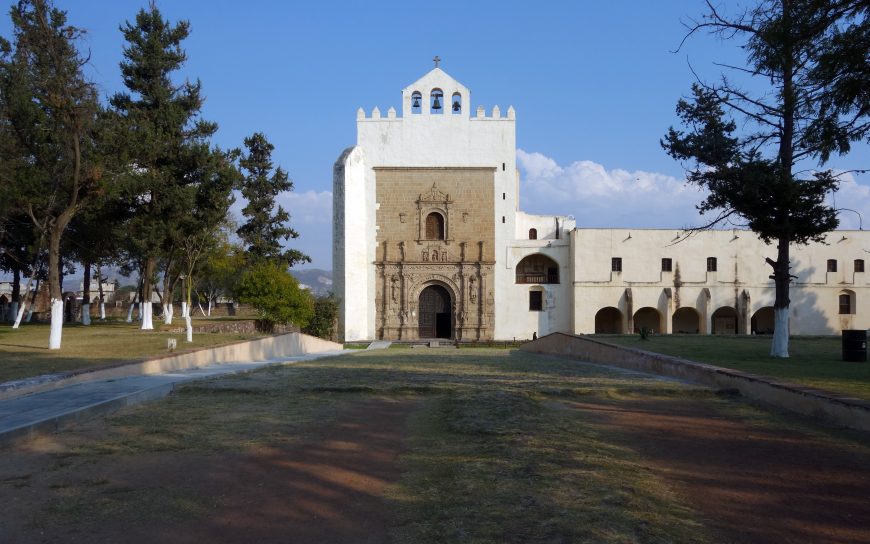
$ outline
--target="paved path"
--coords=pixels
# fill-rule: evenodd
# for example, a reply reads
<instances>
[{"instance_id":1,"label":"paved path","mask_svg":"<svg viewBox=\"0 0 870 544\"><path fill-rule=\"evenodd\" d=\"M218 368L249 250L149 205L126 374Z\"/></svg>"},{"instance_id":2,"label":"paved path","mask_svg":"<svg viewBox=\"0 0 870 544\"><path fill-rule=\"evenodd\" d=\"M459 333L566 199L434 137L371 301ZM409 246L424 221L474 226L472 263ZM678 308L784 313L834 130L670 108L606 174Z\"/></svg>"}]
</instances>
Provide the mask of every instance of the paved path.
<instances>
[{"instance_id":1,"label":"paved path","mask_svg":"<svg viewBox=\"0 0 870 544\"><path fill-rule=\"evenodd\" d=\"M343 350L270 360L240 363L218 364L182 371L82 383L50 391L0 401L0 446L30 439L38 434L54 432L75 423L117 410L123 407L168 395L176 385L188 381L222 375L245 372L271 365L285 364L341 354Z\"/></svg>"}]
</instances>

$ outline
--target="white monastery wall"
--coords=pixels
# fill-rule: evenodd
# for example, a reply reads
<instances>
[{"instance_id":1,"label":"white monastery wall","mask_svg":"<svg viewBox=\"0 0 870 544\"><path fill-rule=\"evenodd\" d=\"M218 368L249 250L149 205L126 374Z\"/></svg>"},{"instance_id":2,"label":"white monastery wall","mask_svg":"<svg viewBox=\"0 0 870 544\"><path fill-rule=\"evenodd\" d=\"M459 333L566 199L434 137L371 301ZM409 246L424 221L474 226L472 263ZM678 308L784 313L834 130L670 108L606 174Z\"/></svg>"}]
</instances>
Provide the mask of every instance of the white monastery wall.
<instances>
[{"instance_id":1,"label":"white monastery wall","mask_svg":"<svg viewBox=\"0 0 870 544\"><path fill-rule=\"evenodd\" d=\"M603 308L614 307L621 313L621 331L627 332L638 328L637 312L645 307L658 311L656 332L696 332L688 329L693 323L685 309L675 320L675 313L681 308L690 308L697 312L696 330L700 333L726 333L726 328L716 326L718 317L724 326L732 327L722 320L731 319L736 333L766 332L768 328L767 312L774 302L774 286L765 257L776 258L775 246L765 244L750 231L722 230L699 232L679 242L680 231L631 229L576 229L571 234L574 292L573 333L596 333L596 316ZM798 277L791 286L791 334L837 334L841 329L870 328L870 313L867 302L870 295L870 281L866 272L856 272L856 262L870 255L870 233L861 231L835 231L828 234L824 242L791 247L793 271ZM842 309L840 295L850 296L849 314ZM671 258L671 271L663 270L663 258ZM621 258L621 271L614 271L613 258ZM715 270L708 270L708 258L716 258ZM829 260L837 263L829 265L837 270L828 272ZM654 323L657 317L646 312ZM731 315L719 316L717 310Z\"/></svg>"}]
</instances>

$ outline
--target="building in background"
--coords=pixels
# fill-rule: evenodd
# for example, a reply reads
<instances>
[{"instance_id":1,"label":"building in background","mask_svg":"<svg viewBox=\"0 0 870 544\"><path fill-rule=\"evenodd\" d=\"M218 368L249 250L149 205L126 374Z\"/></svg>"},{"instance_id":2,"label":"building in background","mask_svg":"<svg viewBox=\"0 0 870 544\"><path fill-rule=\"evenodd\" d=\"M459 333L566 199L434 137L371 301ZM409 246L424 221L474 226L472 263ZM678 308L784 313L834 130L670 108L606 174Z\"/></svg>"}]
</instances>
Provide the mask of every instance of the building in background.
<instances>
[{"instance_id":1,"label":"building in background","mask_svg":"<svg viewBox=\"0 0 870 544\"><path fill-rule=\"evenodd\" d=\"M773 328L773 283L765 257L775 258L775 247L765 245L752 232L737 230L700 232L676 244L682 231L657 229L577 229L574 217L530 215L519 210L519 175L516 165L515 110L473 108L470 91L436 66L402 92L401 116L391 107L384 116L378 109L357 112L357 144L344 151L334 165L333 270L334 291L340 300L339 334L345 341L443 339L466 341L531 338L558 331L573 333L622 333L647 328L659 333L716 334L769 333ZM791 332L795 334L834 334L843 329L870 328L870 283L863 264L870 255L870 232L834 231L824 243L793 247L794 281L791 294Z\"/></svg>"}]
</instances>

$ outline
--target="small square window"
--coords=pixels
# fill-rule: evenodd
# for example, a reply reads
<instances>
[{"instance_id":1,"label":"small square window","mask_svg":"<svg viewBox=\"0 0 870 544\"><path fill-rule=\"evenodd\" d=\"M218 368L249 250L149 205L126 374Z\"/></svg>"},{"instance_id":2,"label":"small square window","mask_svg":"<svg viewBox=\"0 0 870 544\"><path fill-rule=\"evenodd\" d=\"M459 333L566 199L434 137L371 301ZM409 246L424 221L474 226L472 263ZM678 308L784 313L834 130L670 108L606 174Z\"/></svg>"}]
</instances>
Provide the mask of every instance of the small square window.
<instances>
[{"instance_id":1,"label":"small square window","mask_svg":"<svg viewBox=\"0 0 870 544\"><path fill-rule=\"evenodd\" d=\"M611 270L614 272L621 272L622 270L622 259L619 257L615 257L613 258L612 259L612 265Z\"/></svg>"},{"instance_id":2,"label":"small square window","mask_svg":"<svg viewBox=\"0 0 870 544\"><path fill-rule=\"evenodd\" d=\"M672 270L672 259L670 258L662 258L661 263L661 270L664 272L671 272Z\"/></svg>"},{"instance_id":3,"label":"small square window","mask_svg":"<svg viewBox=\"0 0 870 544\"><path fill-rule=\"evenodd\" d=\"M708 257L707 260L707 272L716 272L717 270L717 258L715 257Z\"/></svg>"},{"instance_id":4,"label":"small square window","mask_svg":"<svg viewBox=\"0 0 870 544\"><path fill-rule=\"evenodd\" d=\"M837 260L835 259L828 259L827 262L827 272L837 272Z\"/></svg>"},{"instance_id":5,"label":"small square window","mask_svg":"<svg viewBox=\"0 0 870 544\"><path fill-rule=\"evenodd\" d=\"M543 302L542 291L529 291L529 311L543 311Z\"/></svg>"},{"instance_id":6,"label":"small square window","mask_svg":"<svg viewBox=\"0 0 870 544\"><path fill-rule=\"evenodd\" d=\"M856 259L854 262L854 271L857 272L863 272L865 271L864 264L864 260L862 259Z\"/></svg>"}]
</instances>

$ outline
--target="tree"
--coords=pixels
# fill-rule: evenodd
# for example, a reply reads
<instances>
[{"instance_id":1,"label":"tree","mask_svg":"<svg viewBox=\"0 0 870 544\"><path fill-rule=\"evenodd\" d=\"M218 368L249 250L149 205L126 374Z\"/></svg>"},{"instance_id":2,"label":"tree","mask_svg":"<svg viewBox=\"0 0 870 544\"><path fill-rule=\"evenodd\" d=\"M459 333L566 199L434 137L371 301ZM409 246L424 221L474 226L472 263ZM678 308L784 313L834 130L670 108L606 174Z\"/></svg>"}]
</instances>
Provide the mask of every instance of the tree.
<instances>
[{"instance_id":1,"label":"tree","mask_svg":"<svg viewBox=\"0 0 870 544\"><path fill-rule=\"evenodd\" d=\"M209 139L217 129L216 124L202 120L199 115L203 103L200 81L174 84L170 76L181 67L187 58L180 44L189 35L189 23L185 20L173 25L163 19L155 4L151 2L148 9L139 10L134 24L126 23L121 29L127 43L121 68L124 83L131 94L117 93L111 100L123 138L123 144L119 151L125 154L128 170L125 175L130 216L128 241L131 253L138 255L142 262L143 329L153 329L150 300L157 271L158 259L162 258L164 276L162 296L165 304L171 303L173 287L178 278L177 263L180 240L185 236L181 226L188 219L197 197L197 184L203 179L198 170Z\"/></svg>"},{"instance_id":2,"label":"tree","mask_svg":"<svg viewBox=\"0 0 870 544\"><path fill-rule=\"evenodd\" d=\"M207 310L200 309L204 315L211 316L212 309L220 298L229 296L235 289L245 266L245 259L244 250L240 245L230 243L228 233L220 232L215 238L213 244L207 250L203 258L194 284L198 300L207 304Z\"/></svg>"},{"instance_id":3,"label":"tree","mask_svg":"<svg viewBox=\"0 0 870 544\"><path fill-rule=\"evenodd\" d=\"M289 267L300 262L310 262L310 258L297 250L283 248L281 242L298 237L298 233L288 225L290 215L279 205L274 213L275 199L281 192L292 191L293 185L288 176L280 167L273 168L271 157L274 147L266 138L264 134L258 132L245 139L244 143L248 153L240 159L240 166L246 173L241 185L241 194L248 201L242 213L247 220L236 232L245 245L250 262L272 261L285 263Z\"/></svg>"},{"instance_id":4,"label":"tree","mask_svg":"<svg viewBox=\"0 0 870 544\"><path fill-rule=\"evenodd\" d=\"M318 337L329 340L334 340L336 330L338 314L338 300L332 292L327 295L316 297L314 301L314 312L312 317L307 326L303 328L303 332Z\"/></svg>"},{"instance_id":5,"label":"tree","mask_svg":"<svg viewBox=\"0 0 870 544\"><path fill-rule=\"evenodd\" d=\"M306 327L314 312L314 304L309 291L300 288L297 280L281 265L271 262L262 262L251 266L242 276L236 288L236 295L239 301L251 304L257 312L260 321L268 330L276 324L294 324L301 328Z\"/></svg>"},{"instance_id":6,"label":"tree","mask_svg":"<svg viewBox=\"0 0 870 544\"><path fill-rule=\"evenodd\" d=\"M791 280L789 244L823 240L823 234L838 227L836 211L825 202L825 197L838 188L838 176L830 170L807 173L810 161L822 166L834 154L847 154L852 143L866 138L870 127L870 60L870 5L859 0L763 0L755 7L733 17L724 14L708 0L708 14L689 25L688 35L705 30L727 39L746 39L741 46L747 53L747 67L726 67L759 88L749 92L724 75L719 83L696 82L692 89L692 98L678 101L677 113L688 132L670 129L661 144L674 159L690 162L687 181L710 191L698 210L717 214L703 229L732 218L740 218L766 243L776 243L778 257L764 259L772 267L775 286L775 331L771 351L773 357L788 357L789 284ZM746 128L738 134L736 124L727 114L738 116Z\"/></svg>"},{"instance_id":7,"label":"tree","mask_svg":"<svg viewBox=\"0 0 870 544\"><path fill-rule=\"evenodd\" d=\"M12 179L16 198L48 242L48 269L51 310L50 349L60 349L63 314L62 289L60 273L60 255L61 239L69 223L82 203L99 183L100 171L89 163L94 124L99 108L95 86L84 77L82 68L86 61L77 51L76 42L83 34L81 30L67 24L66 13L53 7L49 0L21 0L11 11L15 39L14 50L3 46L5 52L0 60L0 86L5 117L13 128L20 156L11 159L19 164Z\"/></svg>"}]
</instances>

